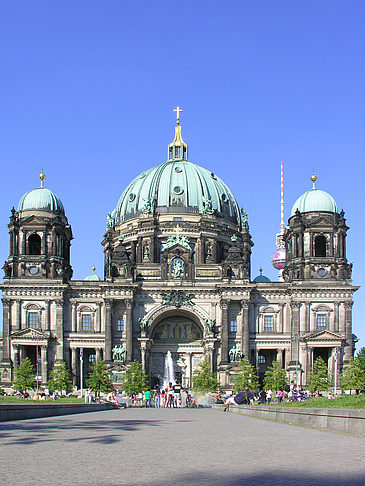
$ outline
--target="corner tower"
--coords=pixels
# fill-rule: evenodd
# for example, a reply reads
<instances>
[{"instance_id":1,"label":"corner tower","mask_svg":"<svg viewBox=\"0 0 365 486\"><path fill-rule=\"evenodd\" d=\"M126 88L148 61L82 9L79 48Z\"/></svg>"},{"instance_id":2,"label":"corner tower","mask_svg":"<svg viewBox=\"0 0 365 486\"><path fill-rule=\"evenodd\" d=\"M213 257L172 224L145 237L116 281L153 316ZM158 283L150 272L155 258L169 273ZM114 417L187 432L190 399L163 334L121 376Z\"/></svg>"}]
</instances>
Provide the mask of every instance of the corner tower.
<instances>
[{"instance_id":1,"label":"corner tower","mask_svg":"<svg viewBox=\"0 0 365 486\"><path fill-rule=\"evenodd\" d=\"M65 214L65 210L61 201L53 192L44 187L45 173L40 174L41 186L25 193L20 200L17 210L12 209L9 223L10 247L9 256L4 265L5 281L17 279L59 279L65 282L72 278L72 269L70 263L70 246L72 238L72 231Z\"/></svg>"}]
</instances>

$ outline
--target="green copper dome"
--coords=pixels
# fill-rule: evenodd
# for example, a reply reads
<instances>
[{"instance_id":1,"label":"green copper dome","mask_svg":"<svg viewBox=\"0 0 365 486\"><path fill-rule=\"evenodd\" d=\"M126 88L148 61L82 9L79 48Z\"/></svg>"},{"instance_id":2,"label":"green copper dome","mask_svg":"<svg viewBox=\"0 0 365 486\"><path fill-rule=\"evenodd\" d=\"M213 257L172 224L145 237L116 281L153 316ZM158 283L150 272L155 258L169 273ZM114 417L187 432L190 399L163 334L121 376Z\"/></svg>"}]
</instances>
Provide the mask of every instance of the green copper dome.
<instances>
[{"instance_id":1,"label":"green copper dome","mask_svg":"<svg viewBox=\"0 0 365 486\"><path fill-rule=\"evenodd\" d=\"M125 190L119 200L113 215L116 224L137 216L144 212L149 212L149 207L152 206L161 213L165 212L176 213L190 213L213 214L240 224L240 214L238 205L233 195L225 183L218 177L206 169L185 160L170 160L144 172L134 179Z\"/></svg>"},{"instance_id":2,"label":"green copper dome","mask_svg":"<svg viewBox=\"0 0 365 486\"><path fill-rule=\"evenodd\" d=\"M38 187L40 188L33 189L24 194L20 200L18 207L18 211L39 210L43 210L48 211L65 213L63 205L60 199L52 192L48 189L43 187Z\"/></svg>"},{"instance_id":3,"label":"green copper dome","mask_svg":"<svg viewBox=\"0 0 365 486\"><path fill-rule=\"evenodd\" d=\"M301 196L297 200L292 207L291 216L294 216L297 209L302 213L311 212L328 212L337 213L337 206L335 201L331 195L324 191L318 189L314 188L306 192Z\"/></svg>"}]
</instances>

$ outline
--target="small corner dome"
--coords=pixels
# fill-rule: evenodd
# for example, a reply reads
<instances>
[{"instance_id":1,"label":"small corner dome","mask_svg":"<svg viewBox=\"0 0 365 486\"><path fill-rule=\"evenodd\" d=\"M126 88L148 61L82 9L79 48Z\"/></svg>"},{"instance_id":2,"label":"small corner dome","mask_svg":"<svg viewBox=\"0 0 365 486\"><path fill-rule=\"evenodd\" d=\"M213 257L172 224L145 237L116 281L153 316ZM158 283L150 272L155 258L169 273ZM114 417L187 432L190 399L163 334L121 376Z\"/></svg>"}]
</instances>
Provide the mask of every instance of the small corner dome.
<instances>
[{"instance_id":1,"label":"small corner dome","mask_svg":"<svg viewBox=\"0 0 365 486\"><path fill-rule=\"evenodd\" d=\"M327 212L336 213L338 212L336 203L334 199L331 195L324 191L313 187L297 199L292 208L291 213L291 217L295 215L295 214L298 209L301 213L316 212ZM312 181L315 182L316 178L312 176Z\"/></svg>"},{"instance_id":2,"label":"small corner dome","mask_svg":"<svg viewBox=\"0 0 365 486\"><path fill-rule=\"evenodd\" d=\"M103 280L96 274L94 273L88 276L83 280L87 281L99 281Z\"/></svg>"},{"instance_id":3,"label":"small corner dome","mask_svg":"<svg viewBox=\"0 0 365 486\"><path fill-rule=\"evenodd\" d=\"M268 276L262 275L262 270L260 270L260 275L256 276L253 281L253 282L257 283L270 282L272 281L267 277Z\"/></svg>"},{"instance_id":4,"label":"small corner dome","mask_svg":"<svg viewBox=\"0 0 365 486\"><path fill-rule=\"evenodd\" d=\"M44 187L38 187L40 188L33 189L29 191L23 195L19 202L18 208L18 212L24 211L35 210L57 212L65 213L64 207L61 200L51 191Z\"/></svg>"}]
</instances>

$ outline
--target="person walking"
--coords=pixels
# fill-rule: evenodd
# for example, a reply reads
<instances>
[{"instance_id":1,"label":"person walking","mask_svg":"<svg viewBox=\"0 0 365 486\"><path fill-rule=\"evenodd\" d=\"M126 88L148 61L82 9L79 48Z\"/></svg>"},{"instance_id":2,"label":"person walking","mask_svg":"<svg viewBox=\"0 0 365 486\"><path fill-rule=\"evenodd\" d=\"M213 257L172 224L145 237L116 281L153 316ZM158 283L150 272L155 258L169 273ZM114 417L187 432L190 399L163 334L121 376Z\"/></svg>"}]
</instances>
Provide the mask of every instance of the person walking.
<instances>
[{"instance_id":1,"label":"person walking","mask_svg":"<svg viewBox=\"0 0 365 486\"><path fill-rule=\"evenodd\" d=\"M266 392L263 388L259 393L259 397L261 405L262 404L266 404L267 393Z\"/></svg>"},{"instance_id":2,"label":"person walking","mask_svg":"<svg viewBox=\"0 0 365 486\"><path fill-rule=\"evenodd\" d=\"M154 407L156 408L160 408L161 393L159 388L157 388L154 393Z\"/></svg>"},{"instance_id":3,"label":"person walking","mask_svg":"<svg viewBox=\"0 0 365 486\"><path fill-rule=\"evenodd\" d=\"M269 389L266 393L268 404L270 404L273 396L273 393L271 389Z\"/></svg>"},{"instance_id":4,"label":"person walking","mask_svg":"<svg viewBox=\"0 0 365 486\"><path fill-rule=\"evenodd\" d=\"M152 395L150 390L148 390L144 393L145 403L145 408L151 408L151 395Z\"/></svg>"}]
</instances>

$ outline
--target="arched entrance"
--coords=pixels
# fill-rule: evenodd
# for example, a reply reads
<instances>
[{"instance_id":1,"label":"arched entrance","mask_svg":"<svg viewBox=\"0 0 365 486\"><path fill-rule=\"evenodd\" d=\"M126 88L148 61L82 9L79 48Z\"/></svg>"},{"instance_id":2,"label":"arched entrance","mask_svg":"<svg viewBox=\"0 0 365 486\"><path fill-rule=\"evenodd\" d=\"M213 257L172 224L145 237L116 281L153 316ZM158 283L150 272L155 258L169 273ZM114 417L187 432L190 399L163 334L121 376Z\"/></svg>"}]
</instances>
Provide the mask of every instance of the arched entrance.
<instances>
[{"instance_id":1,"label":"arched entrance","mask_svg":"<svg viewBox=\"0 0 365 486\"><path fill-rule=\"evenodd\" d=\"M151 342L149 366L151 386L162 386L164 377L165 360L169 350L171 353L175 378L177 380L185 386L190 387L191 383L192 373L204 356L204 350L203 343L204 331L199 321L196 317L187 312L174 310L161 314L152 327L151 332Z\"/></svg>"}]
</instances>

